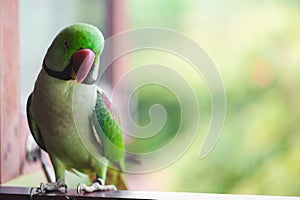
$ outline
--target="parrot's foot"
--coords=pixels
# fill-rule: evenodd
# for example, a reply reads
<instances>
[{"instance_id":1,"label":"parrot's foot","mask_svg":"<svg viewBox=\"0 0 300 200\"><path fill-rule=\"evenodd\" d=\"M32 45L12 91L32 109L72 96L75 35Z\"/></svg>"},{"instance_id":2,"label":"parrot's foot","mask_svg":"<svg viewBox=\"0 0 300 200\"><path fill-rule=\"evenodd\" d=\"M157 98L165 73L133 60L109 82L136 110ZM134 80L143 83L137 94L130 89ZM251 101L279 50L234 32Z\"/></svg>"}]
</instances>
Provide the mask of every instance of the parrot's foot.
<instances>
[{"instance_id":1,"label":"parrot's foot","mask_svg":"<svg viewBox=\"0 0 300 200\"><path fill-rule=\"evenodd\" d=\"M47 184L41 183L39 190L40 188L41 193L50 192L58 191L59 189L63 188L65 189L65 193L67 193L67 185L62 181L59 180L53 183L45 183Z\"/></svg>"},{"instance_id":2,"label":"parrot's foot","mask_svg":"<svg viewBox=\"0 0 300 200\"><path fill-rule=\"evenodd\" d=\"M91 186L87 186L86 184L79 184L77 188L77 192L79 195L83 192L87 192L89 193L97 191L104 191L117 190L115 186L113 185L104 185L103 180L98 178L99 179L97 179L93 182Z\"/></svg>"},{"instance_id":3,"label":"parrot's foot","mask_svg":"<svg viewBox=\"0 0 300 200\"><path fill-rule=\"evenodd\" d=\"M57 191L61 188L65 188L65 193L67 193L67 185L62 181L58 180L57 182L51 183L45 183L47 184L41 183L40 187L34 188L36 187L32 187L30 191L30 200L32 200L34 195L46 194L44 193L49 192L53 192Z\"/></svg>"}]
</instances>

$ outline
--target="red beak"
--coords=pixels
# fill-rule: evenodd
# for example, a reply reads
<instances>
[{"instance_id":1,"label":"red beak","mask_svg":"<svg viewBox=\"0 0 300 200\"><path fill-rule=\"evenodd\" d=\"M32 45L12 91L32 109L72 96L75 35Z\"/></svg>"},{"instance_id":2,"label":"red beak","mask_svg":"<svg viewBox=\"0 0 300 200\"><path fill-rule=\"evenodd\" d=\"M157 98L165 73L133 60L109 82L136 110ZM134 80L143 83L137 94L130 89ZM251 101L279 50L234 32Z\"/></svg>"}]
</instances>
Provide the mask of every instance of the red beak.
<instances>
[{"instance_id":1,"label":"red beak","mask_svg":"<svg viewBox=\"0 0 300 200\"><path fill-rule=\"evenodd\" d=\"M72 61L73 69L76 75L76 81L80 83L85 80L93 65L95 57L95 53L92 50L88 49L82 49L75 52L72 57Z\"/></svg>"}]
</instances>

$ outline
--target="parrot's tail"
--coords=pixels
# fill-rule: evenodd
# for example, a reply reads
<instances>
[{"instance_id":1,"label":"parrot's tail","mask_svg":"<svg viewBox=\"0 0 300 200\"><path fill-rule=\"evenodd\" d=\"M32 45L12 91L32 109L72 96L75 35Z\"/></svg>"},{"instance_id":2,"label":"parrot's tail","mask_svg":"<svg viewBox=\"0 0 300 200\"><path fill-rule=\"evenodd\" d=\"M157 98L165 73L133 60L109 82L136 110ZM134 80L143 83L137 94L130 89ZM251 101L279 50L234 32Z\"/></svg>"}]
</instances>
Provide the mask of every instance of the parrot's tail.
<instances>
[{"instance_id":1,"label":"parrot's tail","mask_svg":"<svg viewBox=\"0 0 300 200\"><path fill-rule=\"evenodd\" d=\"M128 190L128 188L123 175L120 171L110 168L107 169L106 183L104 184L109 185L114 185L116 186L118 190Z\"/></svg>"},{"instance_id":2,"label":"parrot's tail","mask_svg":"<svg viewBox=\"0 0 300 200\"><path fill-rule=\"evenodd\" d=\"M115 169L108 167L106 177L105 185L114 185L116 186L118 190L128 190L128 188L124 178L122 172L119 171ZM89 178L91 182L93 181L97 178L95 174L89 174Z\"/></svg>"}]
</instances>

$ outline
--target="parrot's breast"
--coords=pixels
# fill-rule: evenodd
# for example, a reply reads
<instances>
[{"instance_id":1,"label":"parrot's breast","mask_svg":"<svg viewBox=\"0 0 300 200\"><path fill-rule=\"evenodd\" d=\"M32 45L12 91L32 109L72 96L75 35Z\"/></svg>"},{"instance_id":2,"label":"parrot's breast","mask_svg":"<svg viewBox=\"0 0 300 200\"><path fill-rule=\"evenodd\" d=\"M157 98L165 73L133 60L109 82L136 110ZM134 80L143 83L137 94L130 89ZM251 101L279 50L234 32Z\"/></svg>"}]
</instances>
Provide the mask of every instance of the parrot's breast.
<instances>
[{"instance_id":1,"label":"parrot's breast","mask_svg":"<svg viewBox=\"0 0 300 200\"><path fill-rule=\"evenodd\" d=\"M90 120L96 100L96 85L90 85L80 84L73 80L67 81L61 80L48 76L44 70L42 70L36 82L32 97L32 112L39 126L47 151L50 155L54 155L58 158L65 164L67 168L74 168L80 171L87 171L91 157L97 157L102 160L101 146L95 140L93 132L94 130Z\"/></svg>"}]
</instances>

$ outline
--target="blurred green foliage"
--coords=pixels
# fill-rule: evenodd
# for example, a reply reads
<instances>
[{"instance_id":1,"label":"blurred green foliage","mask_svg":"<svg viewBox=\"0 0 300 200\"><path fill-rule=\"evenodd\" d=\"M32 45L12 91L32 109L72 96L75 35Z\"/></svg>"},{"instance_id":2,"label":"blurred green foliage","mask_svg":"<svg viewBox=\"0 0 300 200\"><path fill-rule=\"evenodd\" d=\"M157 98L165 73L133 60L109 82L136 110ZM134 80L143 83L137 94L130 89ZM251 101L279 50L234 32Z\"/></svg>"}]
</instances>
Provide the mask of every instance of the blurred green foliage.
<instances>
[{"instance_id":1,"label":"blurred green foliage","mask_svg":"<svg viewBox=\"0 0 300 200\"><path fill-rule=\"evenodd\" d=\"M143 153L151 152L164 147L166 145L175 137L175 133L178 131L180 123L181 112L179 103L176 97L171 91L164 87L157 85L153 84L149 84L139 89L137 98L138 100L138 114L139 118L138 123L141 126L145 126L151 124L151 119L149 115L149 110L152 106L156 104L160 104L165 109L167 117L166 122L159 132L157 132L154 136L140 139L134 141L127 149L132 152ZM152 132L148 134L153 134Z\"/></svg>"},{"instance_id":2,"label":"blurred green foliage","mask_svg":"<svg viewBox=\"0 0 300 200\"><path fill-rule=\"evenodd\" d=\"M208 1L184 0L151 1L129 0L130 28L149 26L156 26L178 30L194 40L204 48L216 65L223 79L227 97L227 116L222 135L216 146L209 156L202 160L198 159L201 143L209 125L210 113L210 98L206 88L201 79L193 77L194 73L180 67L184 64L171 59L164 55L155 55L148 52L132 57L131 61L133 66L153 59L160 63L168 60L167 64L173 66L183 73L191 82L192 86L197 93L201 115L200 125L197 138L186 153L175 163L164 170L171 178L156 183L163 188L168 184L167 190L179 191L229 193L283 195L300 195L300 181L298 177L300 173L300 127L299 123L300 119L300 28L299 24L300 14L300 1ZM138 111L139 123L143 125L149 123L148 109L151 105L159 103L165 106L169 119L157 138L132 148L142 148L147 146L147 150L165 144L177 130L180 113L180 108L170 91L152 86L147 86L138 91ZM184 131L189 132L189 127L185 127ZM189 104L188 95L185 103Z\"/></svg>"}]
</instances>

